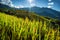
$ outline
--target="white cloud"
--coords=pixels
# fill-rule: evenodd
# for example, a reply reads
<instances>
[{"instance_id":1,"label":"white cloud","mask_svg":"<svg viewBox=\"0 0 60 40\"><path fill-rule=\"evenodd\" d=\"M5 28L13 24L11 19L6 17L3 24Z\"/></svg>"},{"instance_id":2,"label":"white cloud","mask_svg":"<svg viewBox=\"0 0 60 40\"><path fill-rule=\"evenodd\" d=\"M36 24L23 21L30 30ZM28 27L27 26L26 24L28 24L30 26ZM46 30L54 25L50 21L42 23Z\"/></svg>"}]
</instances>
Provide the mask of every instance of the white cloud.
<instances>
[{"instance_id":1,"label":"white cloud","mask_svg":"<svg viewBox=\"0 0 60 40\"><path fill-rule=\"evenodd\" d=\"M48 0L49 2L53 0Z\"/></svg>"},{"instance_id":2,"label":"white cloud","mask_svg":"<svg viewBox=\"0 0 60 40\"><path fill-rule=\"evenodd\" d=\"M18 6L13 6L16 8L21 8Z\"/></svg>"},{"instance_id":3,"label":"white cloud","mask_svg":"<svg viewBox=\"0 0 60 40\"><path fill-rule=\"evenodd\" d=\"M48 6L48 8L52 8L54 4L55 3L51 1L53 0L47 0L49 1Z\"/></svg>"},{"instance_id":4,"label":"white cloud","mask_svg":"<svg viewBox=\"0 0 60 40\"><path fill-rule=\"evenodd\" d=\"M20 5L20 8L24 8L24 6L22 5Z\"/></svg>"},{"instance_id":5,"label":"white cloud","mask_svg":"<svg viewBox=\"0 0 60 40\"><path fill-rule=\"evenodd\" d=\"M22 5L18 6L13 6L16 8L24 8L24 6Z\"/></svg>"},{"instance_id":6,"label":"white cloud","mask_svg":"<svg viewBox=\"0 0 60 40\"><path fill-rule=\"evenodd\" d=\"M33 3L31 3L30 6L32 6L32 7L36 5Z\"/></svg>"},{"instance_id":7,"label":"white cloud","mask_svg":"<svg viewBox=\"0 0 60 40\"><path fill-rule=\"evenodd\" d=\"M12 7L15 5L13 5L11 0L1 0L0 4L1 3Z\"/></svg>"},{"instance_id":8,"label":"white cloud","mask_svg":"<svg viewBox=\"0 0 60 40\"><path fill-rule=\"evenodd\" d=\"M28 0L29 3L32 3L34 1L32 0Z\"/></svg>"},{"instance_id":9,"label":"white cloud","mask_svg":"<svg viewBox=\"0 0 60 40\"><path fill-rule=\"evenodd\" d=\"M19 8L23 8L24 6L23 5L17 6L13 5L12 1L10 0L1 0L0 4L1 3L7 5L11 7Z\"/></svg>"},{"instance_id":10,"label":"white cloud","mask_svg":"<svg viewBox=\"0 0 60 40\"><path fill-rule=\"evenodd\" d=\"M54 5L54 2L50 2L52 3L48 3L48 5Z\"/></svg>"},{"instance_id":11,"label":"white cloud","mask_svg":"<svg viewBox=\"0 0 60 40\"><path fill-rule=\"evenodd\" d=\"M48 6L48 8L52 8L52 6Z\"/></svg>"},{"instance_id":12,"label":"white cloud","mask_svg":"<svg viewBox=\"0 0 60 40\"><path fill-rule=\"evenodd\" d=\"M36 6L35 5L34 0L28 0L28 1L30 5L30 7Z\"/></svg>"}]
</instances>

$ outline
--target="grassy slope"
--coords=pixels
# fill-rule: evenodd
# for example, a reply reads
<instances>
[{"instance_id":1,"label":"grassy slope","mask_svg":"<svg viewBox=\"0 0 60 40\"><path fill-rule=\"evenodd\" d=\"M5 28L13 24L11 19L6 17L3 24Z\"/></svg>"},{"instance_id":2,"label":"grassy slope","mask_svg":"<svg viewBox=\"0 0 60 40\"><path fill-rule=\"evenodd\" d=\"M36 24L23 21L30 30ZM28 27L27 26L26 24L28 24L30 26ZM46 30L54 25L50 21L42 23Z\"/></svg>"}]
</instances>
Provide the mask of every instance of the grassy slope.
<instances>
[{"instance_id":1,"label":"grassy slope","mask_svg":"<svg viewBox=\"0 0 60 40\"><path fill-rule=\"evenodd\" d=\"M53 26L55 25L52 25L49 21L45 20L43 20L45 19L41 17L40 23L39 21L34 21L36 20L30 21L27 17L25 20L22 18L18 18L14 16L9 15L2 13L0 13L0 40L37 40L41 39L41 40L45 39L43 40L49 40L47 39L51 40L55 40L53 39L60 40L59 34L60 36L59 32L60 34L59 28L58 29L54 29ZM59 27L59 26L58 24L57 27Z\"/></svg>"},{"instance_id":2,"label":"grassy slope","mask_svg":"<svg viewBox=\"0 0 60 40\"><path fill-rule=\"evenodd\" d=\"M7 10L9 11L4 10L0 10L0 12L5 12L3 13L7 14L19 17L20 18L24 18L24 20L27 16L29 20L34 20L39 21L40 19L47 19L42 16L39 16L33 12L29 12L24 10ZM43 17L44 18L42 18L42 17Z\"/></svg>"}]
</instances>

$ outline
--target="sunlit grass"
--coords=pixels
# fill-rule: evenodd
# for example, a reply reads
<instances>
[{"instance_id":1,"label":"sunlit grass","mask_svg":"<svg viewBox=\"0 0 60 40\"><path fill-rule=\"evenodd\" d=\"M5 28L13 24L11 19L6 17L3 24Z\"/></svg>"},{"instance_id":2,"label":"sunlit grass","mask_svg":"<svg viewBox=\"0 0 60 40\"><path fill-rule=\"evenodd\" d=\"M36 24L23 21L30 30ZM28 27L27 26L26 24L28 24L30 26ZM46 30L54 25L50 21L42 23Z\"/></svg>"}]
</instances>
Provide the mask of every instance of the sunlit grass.
<instances>
[{"instance_id":1,"label":"sunlit grass","mask_svg":"<svg viewBox=\"0 0 60 40\"><path fill-rule=\"evenodd\" d=\"M54 29L50 27L50 26L54 27L51 25L47 25L51 23L50 22L45 20L42 21L41 19L39 23L39 21L34 21L36 20L32 21L27 18L25 20L22 18L18 18L14 16L3 14L5 13L0 13L0 40L60 40L60 33L59 29L60 29L57 25L58 29Z\"/></svg>"}]
</instances>

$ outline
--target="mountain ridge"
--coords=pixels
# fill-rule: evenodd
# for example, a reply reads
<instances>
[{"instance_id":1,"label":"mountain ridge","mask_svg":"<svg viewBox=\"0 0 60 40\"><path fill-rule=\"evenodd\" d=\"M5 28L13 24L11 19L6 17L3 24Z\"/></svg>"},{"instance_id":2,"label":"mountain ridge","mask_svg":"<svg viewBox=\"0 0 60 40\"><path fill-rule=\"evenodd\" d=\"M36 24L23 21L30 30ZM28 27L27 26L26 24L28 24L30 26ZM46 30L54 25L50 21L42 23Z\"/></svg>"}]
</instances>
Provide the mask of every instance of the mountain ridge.
<instances>
[{"instance_id":1,"label":"mountain ridge","mask_svg":"<svg viewBox=\"0 0 60 40\"><path fill-rule=\"evenodd\" d=\"M8 10L15 10L13 11L20 10L25 10L29 12L35 12L37 15L49 17L57 19L60 19L60 12L49 8L43 8L45 7L41 8L36 6L32 7L28 8L30 7L22 8L17 9L19 8L10 7L7 5L1 4L0 2L0 10L3 10L1 9L2 7L4 11L4 8L6 12L6 8Z\"/></svg>"},{"instance_id":2,"label":"mountain ridge","mask_svg":"<svg viewBox=\"0 0 60 40\"><path fill-rule=\"evenodd\" d=\"M54 18L58 17L59 20L60 16L60 12L49 8L43 8L37 7L33 7L31 8L20 8L20 10L26 10L32 12L34 12L39 15L45 16L49 17L48 16L52 18Z\"/></svg>"}]
</instances>

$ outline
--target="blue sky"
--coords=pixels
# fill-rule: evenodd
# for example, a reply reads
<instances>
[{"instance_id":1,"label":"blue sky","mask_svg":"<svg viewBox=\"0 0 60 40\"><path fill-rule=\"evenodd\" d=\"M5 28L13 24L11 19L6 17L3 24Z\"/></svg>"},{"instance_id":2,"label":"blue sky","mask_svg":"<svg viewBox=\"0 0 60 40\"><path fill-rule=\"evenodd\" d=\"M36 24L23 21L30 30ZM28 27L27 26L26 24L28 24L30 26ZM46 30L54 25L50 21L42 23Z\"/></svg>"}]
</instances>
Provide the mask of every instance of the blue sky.
<instances>
[{"instance_id":1,"label":"blue sky","mask_svg":"<svg viewBox=\"0 0 60 40\"><path fill-rule=\"evenodd\" d=\"M51 5L52 6L51 8L60 11L60 0L50 0L50 1L49 0L33 0L33 2L31 4L35 4L35 6L39 6L39 7L48 7L49 6L48 3L53 3L53 5ZM17 5L17 6L30 6L29 1L28 0L12 0L12 1L14 5ZM33 6L34 6L34 5Z\"/></svg>"},{"instance_id":2,"label":"blue sky","mask_svg":"<svg viewBox=\"0 0 60 40\"><path fill-rule=\"evenodd\" d=\"M46 7L54 9L60 11L60 0L4 0L0 0L0 3L2 1L2 3L9 5L8 2L10 2L10 6L15 6L17 8L29 7L34 6L42 7ZM4 2L3 3L3 1L4 1ZM4 3L5 2L7 3Z\"/></svg>"},{"instance_id":3,"label":"blue sky","mask_svg":"<svg viewBox=\"0 0 60 40\"><path fill-rule=\"evenodd\" d=\"M21 6L19 5L26 6L30 6L30 4L28 0L17 0L19 1L15 0L12 0L13 4L17 6ZM48 3L48 0L42 0L44 1L40 0L33 0L32 4L35 4L35 6L46 7L47 7Z\"/></svg>"}]
</instances>

